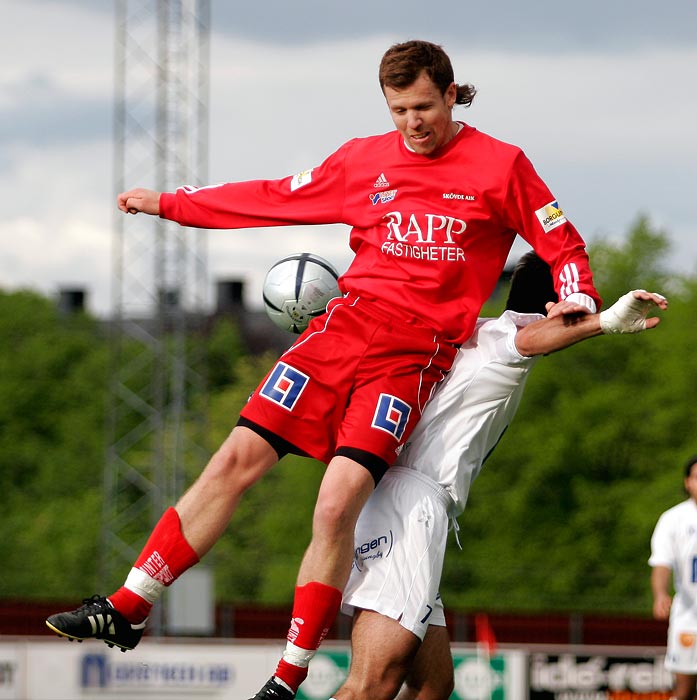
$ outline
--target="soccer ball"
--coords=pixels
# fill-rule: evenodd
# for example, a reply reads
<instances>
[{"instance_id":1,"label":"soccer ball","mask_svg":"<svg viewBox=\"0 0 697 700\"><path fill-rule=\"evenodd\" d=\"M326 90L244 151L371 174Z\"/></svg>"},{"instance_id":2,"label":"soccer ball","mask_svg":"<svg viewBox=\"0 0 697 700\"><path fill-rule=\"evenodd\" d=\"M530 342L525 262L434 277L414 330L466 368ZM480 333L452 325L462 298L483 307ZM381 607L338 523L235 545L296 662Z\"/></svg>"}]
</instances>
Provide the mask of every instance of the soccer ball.
<instances>
[{"instance_id":1,"label":"soccer ball","mask_svg":"<svg viewBox=\"0 0 697 700\"><path fill-rule=\"evenodd\" d=\"M337 284L338 274L336 270L329 262L318 256L310 253L302 253L281 259L269 269L264 282L263 291L263 300L265 309L270 319L280 328L295 333L302 333L313 318L325 312L328 302L341 294Z\"/></svg>"}]
</instances>

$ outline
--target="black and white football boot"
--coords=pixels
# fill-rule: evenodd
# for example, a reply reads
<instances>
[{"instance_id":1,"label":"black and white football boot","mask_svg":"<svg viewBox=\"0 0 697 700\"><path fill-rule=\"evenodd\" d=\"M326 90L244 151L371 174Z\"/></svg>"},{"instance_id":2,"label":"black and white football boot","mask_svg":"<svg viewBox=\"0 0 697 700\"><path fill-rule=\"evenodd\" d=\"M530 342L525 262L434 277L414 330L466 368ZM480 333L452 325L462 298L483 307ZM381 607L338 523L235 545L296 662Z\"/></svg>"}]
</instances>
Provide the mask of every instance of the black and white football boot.
<instances>
[{"instance_id":1,"label":"black and white football boot","mask_svg":"<svg viewBox=\"0 0 697 700\"><path fill-rule=\"evenodd\" d=\"M84 599L82 606L73 611L54 614L47 618L46 625L59 635L80 642L88 638L102 639L109 647L118 647L123 651L132 650L139 642L144 632L146 621L134 625L127 621L125 617L110 605L106 598L98 595L94 595L90 598Z\"/></svg>"}]
</instances>

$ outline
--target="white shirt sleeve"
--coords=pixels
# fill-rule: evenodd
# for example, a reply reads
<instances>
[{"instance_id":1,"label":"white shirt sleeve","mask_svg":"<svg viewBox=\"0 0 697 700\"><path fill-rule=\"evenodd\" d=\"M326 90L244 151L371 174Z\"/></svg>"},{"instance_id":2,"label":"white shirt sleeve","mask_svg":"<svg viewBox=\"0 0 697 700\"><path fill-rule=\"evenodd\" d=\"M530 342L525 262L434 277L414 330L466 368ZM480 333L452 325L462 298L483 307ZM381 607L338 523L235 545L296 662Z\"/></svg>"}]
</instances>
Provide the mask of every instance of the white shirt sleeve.
<instances>
[{"instance_id":1,"label":"white shirt sleeve","mask_svg":"<svg viewBox=\"0 0 697 700\"><path fill-rule=\"evenodd\" d=\"M674 530L670 511L666 511L660 517L655 527L651 540L651 554L648 562L650 566L664 566L672 569L674 566L674 549L673 544Z\"/></svg>"}]
</instances>

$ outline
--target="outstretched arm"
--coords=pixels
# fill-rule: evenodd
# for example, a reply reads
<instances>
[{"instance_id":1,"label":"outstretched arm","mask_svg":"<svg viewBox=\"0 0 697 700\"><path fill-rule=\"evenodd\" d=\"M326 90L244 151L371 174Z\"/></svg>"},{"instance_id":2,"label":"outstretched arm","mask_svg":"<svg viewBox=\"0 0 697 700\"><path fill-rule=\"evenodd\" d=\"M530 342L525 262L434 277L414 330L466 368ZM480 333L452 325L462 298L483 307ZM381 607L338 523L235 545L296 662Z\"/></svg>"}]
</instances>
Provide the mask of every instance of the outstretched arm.
<instances>
[{"instance_id":1,"label":"outstretched arm","mask_svg":"<svg viewBox=\"0 0 697 700\"><path fill-rule=\"evenodd\" d=\"M563 349L588 338L603 334L636 333L655 327L661 320L656 317L648 318L649 311L653 308L666 309L669 302L662 295L641 290L635 290L624 295L612 306L599 314L577 313L569 313L568 309L559 309L560 305L568 304L568 302L548 305L548 317L532 323L519 330L516 336L516 345L520 353L525 356L548 354Z\"/></svg>"}]
</instances>

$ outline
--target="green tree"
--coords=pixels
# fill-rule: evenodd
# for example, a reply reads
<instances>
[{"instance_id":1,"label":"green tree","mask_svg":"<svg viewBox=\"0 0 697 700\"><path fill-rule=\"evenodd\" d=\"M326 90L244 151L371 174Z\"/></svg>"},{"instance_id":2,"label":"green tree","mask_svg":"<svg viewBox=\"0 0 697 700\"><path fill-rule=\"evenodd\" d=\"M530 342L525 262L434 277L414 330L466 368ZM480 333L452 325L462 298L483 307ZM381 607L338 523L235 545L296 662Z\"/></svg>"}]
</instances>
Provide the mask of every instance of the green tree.
<instances>
[{"instance_id":1,"label":"green tree","mask_svg":"<svg viewBox=\"0 0 697 700\"><path fill-rule=\"evenodd\" d=\"M638 216L624 239L618 242L606 241L599 241L590 246L589 250L592 260L596 286L607 300L613 300L630 289L640 287L651 289L661 289L666 293L674 288L672 281L673 275L668 271L666 260L671 248L670 240L666 232L653 227L648 217L642 214Z\"/></svg>"},{"instance_id":2,"label":"green tree","mask_svg":"<svg viewBox=\"0 0 697 700\"><path fill-rule=\"evenodd\" d=\"M0 595L7 597L59 597L74 593L76 585L84 588L85 562L95 561L96 537L84 533L94 531L100 522L104 411L107 382L107 346L98 325L85 315L61 316L52 302L32 292L0 293L0 334L3 351L0 355L0 489L4 515L0 522L0 540L6 543L0 587Z\"/></svg>"}]
</instances>

